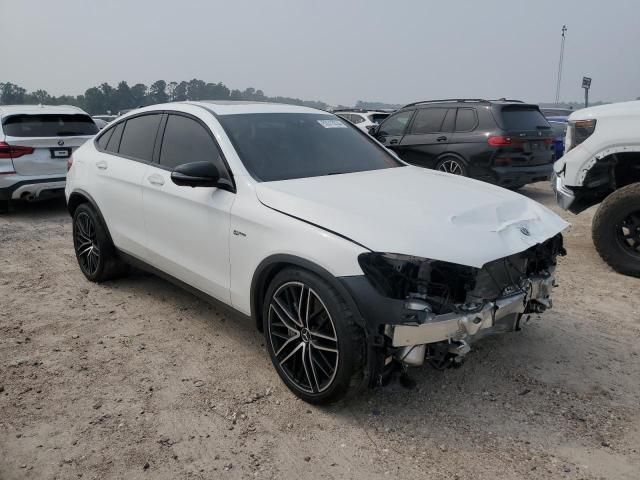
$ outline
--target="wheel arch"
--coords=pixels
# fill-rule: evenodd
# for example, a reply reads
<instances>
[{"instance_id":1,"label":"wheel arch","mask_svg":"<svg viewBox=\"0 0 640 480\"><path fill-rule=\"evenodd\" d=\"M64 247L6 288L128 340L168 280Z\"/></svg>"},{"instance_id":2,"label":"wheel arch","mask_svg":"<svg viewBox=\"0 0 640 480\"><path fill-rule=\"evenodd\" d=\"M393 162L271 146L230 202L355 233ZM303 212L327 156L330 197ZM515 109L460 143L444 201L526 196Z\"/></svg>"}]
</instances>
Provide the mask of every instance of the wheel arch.
<instances>
[{"instance_id":1,"label":"wheel arch","mask_svg":"<svg viewBox=\"0 0 640 480\"><path fill-rule=\"evenodd\" d=\"M70 194L67 206L68 211L72 218L77 208L81 205L86 203L90 204L95 211L103 225L109 240L113 245L113 241L107 224L97 204L91 195L82 190L75 190Z\"/></svg>"},{"instance_id":2,"label":"wheel arch","mask_svg":"<svg viewBox=\"0 0 640 480\"><path fill-rule=\"evenodd\" d=\"M252 278L250 291L251 315L258 330L263 332L262 311L262 305L269 285L275 276L281 271L289 267L294 267L306 270L316 275L328 283L339 292L354 314L357 323L366 331L365 324L360 312L354 300L342 283L326 269L315 263L304 258L288 254L275 254L264 259L257 267Z\"/></svg>"},{"instance_id":3,"label":"wheel arch","mask_svg":"<svg viewBox=\"0 0 640 480\"><path fill-rule=\"evenodd\" d=\"M467 160L464 156L457 152L453 151L444 151L438 155L434 164L434 167L442 161L447 158L453 158L460 161L466 166L468 165L468 161Z\"/></svg>"}]
</instances>

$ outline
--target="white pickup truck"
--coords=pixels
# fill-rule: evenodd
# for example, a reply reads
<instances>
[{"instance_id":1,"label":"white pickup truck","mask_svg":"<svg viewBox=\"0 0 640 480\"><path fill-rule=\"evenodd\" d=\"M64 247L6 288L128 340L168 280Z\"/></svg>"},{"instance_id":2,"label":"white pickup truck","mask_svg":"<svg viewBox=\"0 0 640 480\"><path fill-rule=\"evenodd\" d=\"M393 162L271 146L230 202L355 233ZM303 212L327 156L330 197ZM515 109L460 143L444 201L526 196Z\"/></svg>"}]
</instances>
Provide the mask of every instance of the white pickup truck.
<instances>
[{"instance_id":1,"label":"white pickup truck","mask_svg":"<svg viewBox=\"0 0 640 480\"><path fill-rule=\"evenodd\" d=\"M624 274L640 277L640 100L588 108L577 111L570 115L565 144L566 153L554 165L553 185L559 205L563 208L577 214L594 205L602 202L593 220L592 235L595 246L601 257L615 270Z\"/></svg>"}]
</instances>

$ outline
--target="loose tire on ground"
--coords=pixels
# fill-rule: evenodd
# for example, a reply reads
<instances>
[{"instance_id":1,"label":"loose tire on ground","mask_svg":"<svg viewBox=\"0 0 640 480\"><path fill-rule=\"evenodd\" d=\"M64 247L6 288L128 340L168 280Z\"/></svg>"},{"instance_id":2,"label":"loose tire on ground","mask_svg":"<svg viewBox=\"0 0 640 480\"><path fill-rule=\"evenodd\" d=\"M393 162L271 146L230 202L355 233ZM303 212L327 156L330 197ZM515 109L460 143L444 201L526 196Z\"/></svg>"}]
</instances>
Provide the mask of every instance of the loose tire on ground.
<instances>
[{"instance_id":1,"label":"loose tire on ground","mask_svg":"<svg viewBox=\"0 0 640 480\"><path fill-rule=\"evenodd\" d=\"M594 217L592 229L592 236L596 249L603 260L619 273L632 276L640 277L640 183L635 183L622 188L614 192L603 201Z\"/></svg>"},{"instance_id":2,"label":"loose tire on ground","mask_svg":"<svg viewBox=\"0 0 640 480\"><path fill-rule=\"evenodd\" d=\"M353 313L339 293L327 282L307 270L291 267L279 272L268 287L263 304L263 323L266 346L274 366L283 381L294 394L309 403L320 404L332 403L353 396L364 387L366 356L366 339L363 331L356 323ZM329 350L338 350L334 354Z\"/></svg>"},{"instance_id":3,"label":"loose tire on ground","mask_svg":"<svg viewBox=\"0 0 640 480\"><path fill-rule=\"evenodd\" d=\"M80 268L87 279L93 282L101 282L114 279L125 274L128 269L126 264L119 258L116 250L108 235L106 228L92 206L88 202L78 206L73 215L73 234L74 248Z\"/></svg>"}]
</instances>

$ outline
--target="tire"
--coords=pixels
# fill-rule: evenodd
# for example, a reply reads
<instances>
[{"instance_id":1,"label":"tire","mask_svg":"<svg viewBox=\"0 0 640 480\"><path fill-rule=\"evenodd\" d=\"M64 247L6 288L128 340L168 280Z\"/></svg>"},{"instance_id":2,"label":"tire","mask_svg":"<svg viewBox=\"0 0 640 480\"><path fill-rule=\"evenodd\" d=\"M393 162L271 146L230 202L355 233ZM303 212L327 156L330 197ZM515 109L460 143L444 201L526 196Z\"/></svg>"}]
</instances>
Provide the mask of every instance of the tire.
<instances>
[{"instance_id":1,"label":"tire","mask_svg":"<svg viewBox=\"0 0 640 480\"><path fill-rule=\"evenodd\" d=\"M339 293L325 281L311 272L296 268L287 268L277 274L268 287L263 305L263 320L265 343L274 366L281 379L294 394L305 401L314 404L328 404L351 397L360 391L365 384L366 342L363 330L356 324L353 313Z\"/></svg>"},{"instance_id":2,"label":"tire","mask_svg":"<svg viewBox=\"0 0 640 480\"><path fill-rule=\"evenodd\" d=\"M73 216L73 234L74 248L80 269L88 280L98 283L114 279L125 274L128 269L126 264L118 257L116 249L111 241L106 228L94 209L90 204L84 203L77 207Z\"/></svg>"},{"instance_id":3,"label":"tire","mask_svg":"<svg viewBox=\"0 0 640 480\"><path fill-rule=\"evenodd\" d=\"M609 195L602 203L594 217L592 229L592 236L596 249L603 260L617 272L631 276L640 277L640 183L635 183L622 188Z\"/></svg>"},{"instance_id":4,"label":"tire","mask_svg":"<svg viewBox=\"0 0 640 480\"><path fill-rule=\"evenodd\" d=\"M435 169L443 172L461 176L468 176L468 170L465 162L460 159L456 157L445 157L439 161L436 165Z\"/></svg>"},{"instance_id":5,"label":"tire","mask_svg":"<svg viewBox=\"0 0 640 480\"><path fill-rule=\"evenodd\" d=\"M9 208L10 202L9 200L0 200L0 214L4 214L9 212Z\"/></svg>"}]
</instances>

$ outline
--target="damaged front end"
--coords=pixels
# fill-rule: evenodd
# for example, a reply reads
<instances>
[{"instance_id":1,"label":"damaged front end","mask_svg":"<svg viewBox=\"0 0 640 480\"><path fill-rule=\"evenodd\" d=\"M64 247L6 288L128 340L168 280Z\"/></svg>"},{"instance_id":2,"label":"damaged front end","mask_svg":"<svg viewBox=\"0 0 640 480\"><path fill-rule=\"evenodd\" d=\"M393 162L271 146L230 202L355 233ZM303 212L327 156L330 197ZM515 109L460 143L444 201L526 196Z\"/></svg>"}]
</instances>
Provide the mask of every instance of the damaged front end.
<instances>
[{"instance_id":1,"label":"damaged front end","mask_svg":"<svg viewBox=\"0 0 640 480\"><path fill-rule=\"evenodd\" d=\"M384 366L394 360L404 365L419 366L426 361L438 368L455 365L461 362L473 342L487 335L518 330L523 316L532 313L541 313L552 306L551 290L555 282L554 274L557 256L565 255L562 234L557 235L522 252L492 261L479 268L471 267L417 257L385 253L364 253L358 259L368 281L378 294L387 300L380 310L394 311L394 318L378 325L378 348L383 351Z\"/></svg>"}]
</instances>

